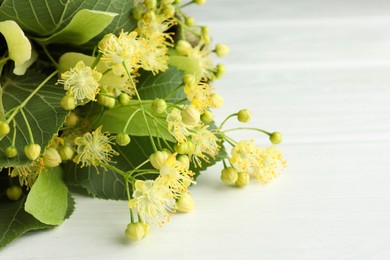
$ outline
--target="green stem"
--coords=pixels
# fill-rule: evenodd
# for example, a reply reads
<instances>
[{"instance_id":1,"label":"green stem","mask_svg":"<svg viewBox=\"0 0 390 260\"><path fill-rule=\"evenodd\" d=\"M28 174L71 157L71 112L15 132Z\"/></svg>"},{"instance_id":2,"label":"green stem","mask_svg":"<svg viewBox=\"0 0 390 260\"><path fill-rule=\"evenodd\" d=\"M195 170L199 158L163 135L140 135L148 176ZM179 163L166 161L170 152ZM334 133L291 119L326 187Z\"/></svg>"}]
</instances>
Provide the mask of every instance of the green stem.
<instances>
[{"instance_id":1,"label":"green stem","mask_svg":"<svg viewBox=\"0 0 390 260\"><path fill-rule=\"evenodd\" d=\"M183 98L185 99L182 99L174 103L176 105L180 104L188 100L186 99L188 98Z\"/></svg>"},{"instance_id":2,"label":"green stem","mask_svg":"<svg viewBox=\"0 0 390 260\"><path fill-rule=\"evenodd\" d=\"M16 125L17 127L16 121L17 120L13 119L13 128L14 132L13 133L12 146L15 147L16 137Z\"/></svg>"},{"instance_id":3,"label":"green stem","mask_svg":"<svg viewBox=\"0 0 390 260\"><path fill-rule=\"evenodd\" d=\"M57 68L59 68L59 65L49 52L46 47L45 45L41 45L42 48L47 56L50 60L55 66Z\"/></svg>"},{"instance_id":4,"label":"green stem","mask_svg":"<svg viewBox=\"0 0 390 260\"><path fill-rule=\"evenodd\" d=\"M127 178L128 177L126 172L123 171L117 168L116 167L106 163L100 162L99 161L99 165L105 168L107 168L121 175L125 178Z\"/></svg>"},{"instance_id":5,"label":"green stem","mask_svg":"<svg viewBox=\"0 0 390 260\"><path fill-rule=\"evenodd\" d=\"M140 108L134 111L134 112L129 118L126 123L124 127L123 132L126 133L128 127L130 122L136 114L137 113L143 109Z\"/></svg>"},{"instance_id":6,"label":"green stem","mask_svg":"<svg viewBox=\"0 0 390 260\"><path fill-rule=\"evenodd\" d=\"M37 92L53 77L58 73L58 69L51 74L43 81L42 81L32 93L18 106L17 106L13 112L7 120L7 123L11 123L10 122L16 115L19 111L19 110L23 109L26 105Z\"/></svg>"},{"instance_id":7,"label":"green stem","mask_svg":"<svg viewBox=\"0 0 390 260\"><path fill-rule=\"evenodd\" d=\"M223 131L221 132L223 133L239 130L252 130L261 132L270 136L271 135L273 134L271 133L266 131L258 128L244 127L237 127L239 128L234 128Z\"/></svg>"},{"instance_id":8,"label":"green stem","mask_svg":"<svg viewBox=\"0 0 390 260\"><path fill-rule=\"evenodd\" d=\"M191 1L187 3L180 6L178 7L181 9L194 3L196 1Z\"/></svg>"},{"instance_id":9,"label":"green stem","mask_svg":"<svg viewBox=\"0 0 390 260\"><path fill-rule=\"evenodd\" d=\"M93 69L96 67L100 60L101 55L100 51L97 57L96 57L91 67Z\"/></svg>"},{"instance_id":10,"label":"green stem","mask_svg":"<svg viewBox=\"0 0 390 260\"><path fill-rule=\"evenodd\" d=\"M164 100L168 100L173 94L183 86L183 84L180 84L180 85L176 87L169 93L164 97Z\"/></svg>"},{"instance_id":11,"label":"green stem","mask_svg":"<svg viewBox=\"0 0 390 260\"><path fill-rule=\"evenodd\" d=\"M157 152L158 151L153 139L147 118L146 117L145 109L144 109L142 101L139 95L138 91L130 73L125 63L123 61L123 65L126 72L135 91L137 98L140 103L140 105L145 122L149 135L152 146L155 152Z\"/></svg>"},{"instance_id":12,"label":"green stem","mask_svg":"<svg viewBox=\"0 0 390 260\"><path fill-rule=\"evenodd\" d=\"M222 129L223 125L231 118L238 115L238 113L234 113L230 115L229 115L221 124L218 128L218 129Z\"/></svg>"},{"instance_id":13,"label":"green stem","mask_svg":"<svg viewBox=\"0 0 390 260\"><path fill-rule=\"evenodd\" d=\"M27 118L23 110L24 109L20 109L20 112L24 120L25 121L29 136L31 144L34 144L35 143L34 140L33 134Z\"/></svg>"}]
</instances>

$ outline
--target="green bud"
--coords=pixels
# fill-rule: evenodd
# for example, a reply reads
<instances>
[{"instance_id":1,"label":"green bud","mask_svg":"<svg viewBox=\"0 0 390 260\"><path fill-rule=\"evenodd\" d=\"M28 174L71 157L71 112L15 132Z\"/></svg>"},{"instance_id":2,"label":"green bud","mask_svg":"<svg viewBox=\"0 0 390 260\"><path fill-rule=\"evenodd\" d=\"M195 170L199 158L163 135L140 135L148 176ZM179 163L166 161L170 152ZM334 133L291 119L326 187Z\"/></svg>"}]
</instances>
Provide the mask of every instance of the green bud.
<instances>
[{"instance_id":1,"label":"green bud","mask_svg":"<svg viewBox=\"0 0 390 260\"><path fill-rule=\"evenodd\" d=\"M161 0L161 2L163 5L167 5L171 4L175 2L174 0Z\"/></svg>"},{"instance_id":2,"label":"green bud","mask_svg":"<svg viewBox=\"0 0 390 260\"><path fill-rule=\"evenodd\" d=\"M202 36L204 34L209 34L209 27L205 26L202 26L201 28L201 32Z\"/></svg>"},{"instance_id":3,"label":"green bud","mask_svg":"<svg viewBox=\"0 0 390 260\"><path fill-rule=\"evenodd\" d=\"M188 147L187 143L178 143L174 145L174 148L175 152L179 153L180 154L187 154L188 152Z\"/></svg>"},{"instance_id":4,"label":"green bud","mask_svg":"<svg viewBox=\"0 0 390 260\"><path fill-rule=\"evenodd\" d=\"M135 223L131 223L127 225L127 229L126 227L125 233L128 239L135 241L141 240L145 235L145 228L143 224L139 222Z\"/></svg>"},{"instance_id":5,"label":"green bud","mask_svg":"<svg viewBox=\"0 0 390 260\"><path fill-rule=\"evenodd\" d=\"M160 114L166 111L167 105L164 99L157 98L155 99L154 99L151 106L152 110L158 114Z\"/></svg>"},{"instance_id":6,"label":"green bud","mask_svg":"<svg viewBox=\"0 0 390 260\"><path fill-rule=\"evenodd\" d=\"M134 19L139 20L141 20L144 12L142 8L143 7L139 5L137 6L133 9L133 13L132 14Z\"/></svg>"},{"instance_id":7,"label":"green bud","mask_svg":"<svg viewBox=\"0 0 390 260\"><path fill-rule=\"evenodd\" d=\"M41 150L41 146L38 144L29 144L24 147L24 152L27 158L31 159L29 160L34 160L38 158L40 154Z\"/></svg>"},{"instance_id":8,"label":"green bud","mask_svg":"<svg viewBox=\"0 0 390 260\"><path fill-rule=\"evenodd\" d=\"M66 146L62 147L59 151L59 153L61 157L62 161L66 161L72 159L74 154L74 152L72 148L68 146Z\"/></svg>"},{"instance_id":9,"label":"green bud","mask_svg":"<svg viewBox=\"0 0 390 260\"><path fill-rule=\"evenodd\" d=\"M4 152L5 154L8 158L12 158L16 157L18 153L17 149L13 146L10 146L6 148Z\"/></svg>"},{"instance_id":10,"label":"green bud","mask_svg":"<svg viewBox=\"0 0 390 260\"><path fill-rule=\"evenodd\" d=\"M221 180L226 184L230 185L235 183L238 179L238 174L236 170L235 169L231 167L227 167L221 171Z\"/></svg>"},{"instance_id":11,"label":"green bud","mask_svg":"<svg viewBox=\"0 0 390 260\"><path fill-rule=\"evenodd\" d=\"M186 155L182 155L178 156L177 160L186 166L186 168L189 168L190 164L190 160L188 156Z\"/></svg>"},{"instance_id":12,"label":"green bud","mask_svg":"<svg viewBox=\"0 0 390 260\"><path fill-rule=\"evenodd\" d=\"M147 22L151 22L155 20L156 19L156 15L154 11L151 10L147 12L143 15L143 20L145 20Z\"/></svg>"},{"instance_id":13,"label":"green bud","mask_svg":"<svg viewBox=\"0 0 390 260\"><path fill-rule=\"evenodd\" d=\"M216 78L219 79L224 75L226 71L226 67L222 64L218 64L216 67L215 74Z\"/></svg>"},{"instance_id":14,"label":"green bud","mask_svg":"<svg viewBox=\"0 0 390 260\"><path fill-rule=\"evenodd\" d=\"M49 148L46 148L44 153L43 156L43 162L46 167L55 167L59 165L62 161L61 157L59 153L56 149L52 147L47 147Z\"/></svg>"},{"instance_id":15,"label":"green bud","mask_svg":"<svg viewBox=\"0 0 390 260\"><path fill-rule=\"evenodd\" d=\"M159 170L160 169L164 166L166 161L168 158L170 154L170 153L164 150L165 151L158 151L152 154L151 154L149 158L150 162L154 168Z\"/></svg>"},{"instance_id":16,"label":"green bud","mask_svg":"<svg viewBox=\"0 0 390 260\"><path fill-rule=\"evenodd\" d=\"M199 123L200 119L200 114L198 110L192 105L187 105L181 112L182 122L187 125L194 126L195 126Z\"/></svg>"},{"instance_id":17,"label":"green bud","mask_svg":"<svg viewBox=\"0 0 390 260\"><path fill-rule=\"evenodd\" d=\"M215 53L216 53L218 57L223 57L230 53L230 49L227 45L223 44L219 44L221 43L217 44L216 43Z\"/></svg>"},{"instance_id":18,"label":"green bud","mask_svg":"<svg viewBox=\"0 0 390 260\"><path fill-rule=\"evenodd\" d=\"M182 79L184 83L185 84L190 86L194 86L197 83L196 80L195 76L191 74L184 74L183 79Z\"/></svg>"},{"instance_id":19,"label":"green bud","mask_svg":"<svg viewBox=\"0 0 390 260\"><path fill-rule=\"evenodd\" d=\"M213 115L210 111L206 110L201 116L201 120L205 123L209 123L213 121L214 120L214 116Z\"/></svg>"},{"instance_id":20,"label":"green bud","mask_svg":"<svg viewBox=\"0 0 390 260\"><path fill-rule=\"evenodd\" d=\"M8 123L5 121L0 121L0 138L2 138L7 135L10 131L10 127Z\"/></svg>"},{"instance_id":21,"label":"green bud","mask_svg":"<svg viewBox=\"0 0 390 260\"><path fill-rule=\"evenodd\" d=\"M169 4L169 5L164 6L163 10L163 14L167 17L173 17L175 14L175 8L174 6Z\"/></svg>"},{"instance_id":22,"label":"green bud","mask_svg":"<svg viewBox=\"0 0 390 260\"><path fill-rule=\"evenodd\" d=\"M67 117L65 121L64 125L68 127L72 127L76 126L79 120L78 116L75 113L71 112Z\"/></svg>"},{"instance_id":23,"label":"green bud","mask_svg":"<svg viewBox=\"0 0 390 260\"><path fill-rule=\"evenodd\" d=\"M240 187L244 187L248 185L250 181L250 177L248 173L243 172L239 172L238 175L238 177L236 183L235 183L237 187L242 188Z\"/></svg>"},{"instance_id":24,"label":"green bud","mask_svg":"<svg viewBox=\"0 0 390 260\"><path fill-rule=\"evenodd\" d=\"M130 103L131 97L127 94L125 93L121 93L119 96L119 103L122 105L128 105Z\"/></svg>"},{"instance_id":25,"label":"green bud","mask_svg":"<svg viewBox=\"0 0 390 260\"><path fill-rule=\"evenodd\" d=\"M183 193L180 197L176 202L177 211L181 212L186 213L190 212L194 207L194 201L192 197L189 193Z\"/></svg>"},{"instance_id":26,"label":"green bud","mask_svg":"<svg viewBox=\"0 0 390 260\"><path fill-rule=\"evenodd\" d=\"M251 118L251 113L248 109L244 109L239 111L237 116L238 120L239 121L245 123L249 122Z\"/></svg>"},{"instance_id":27,"label":"green bud","mask_svg":"<svg viewBox=\"0 0 390 260\"><path fill-rule=\"evenodd\" d=\"M269 138L272 144L276 144L274 145L281 143L282 141L282 134L278 132L273 132L270 136Z\"/></svg>"},{"instance_id":28,"label":"green bud","mask_svg":"<svg viewBox=\"0 0 390 260\"><path fill-rule=\"evenodd\" d=\"M113 108L115 105L115 99L112 97L107 96L102 94L98 94L97 97L97 103L105 107L109 108Z\"/></svg>"},{"instance_id":29,"label":"green bud","mask_svg":"<svg viewBox=\"0 0 390 260\"><path fill-rule=\"evenodd\" d=\"M76 99L75 101L74 97L68 96L67 95L62 98L60 103L63 109L68 111L70 110L74 110L76 107Z\"/></svg>"},{"instance_id":30,"label":"green bud","mask_svg":"<svg viewBox=\"0 0 390 260\"><path fill-rule=\"evenodd\" d=\"M204 43L206 44L210 44L211 42L211 36L208 34L201 34L201 38Z\"/></svg>"},{"instance_id":31,"label":"green bud","mask_svg":"<svg viewBox=\"0 0 390 260\"><path fill-rule=\"evenodd\" d=\"M182 3L182 0L175 0L174 2L175 4L179 4Z\"/></svg>"},{"instance_id":32,"label":"green bud","mask_svg":"<svg viewBox=\"0 0 390 260\"><path fill-rule=\"evenodd\" d=\"M175 49L179 55L186 56L187 56L192 48L191 44L187 41L183 40L179 40L176 45Z\"/></svg>"},{"instance_id":33,"label":"green bud","mask_svg":"<svg viewBox=\"0 0 390 260\"><path fill-rule=\"evenodd\" d=\"M195 21L194 17L186 17L185 19L185 23L187 26L191 26L195 24Z\"/></svg>"},{"instance_id":34,"label":"green bud","mask_svg":"<svg viewBox=\"0 0 390 260\"><path fill-rule=\"evenodd\" d=\"M122 146L126 146L130 143L131 139L129 135L126 133L119 133L118 135L117 133L115 140L118 145Z\"/></svg>"},{"instance_id":35,"label":"green bud","mask_svg":"<svg viewBox=\"0 0 390 260\"><path fill-rule=\"evenodd\" d=\"M214 108L218 108L222 106L224 101L223 97L218 94L214 94L212 97L212 107Z\"/></svg>"},{"instance_id":36,"label":"green bud","mask_svg":"<svg viewBox=\"0 0 390 260\"><path fill-rule=\"evenodd\" d=\"M20 199L23 193L22 188L20 186L14 185L6 189L6 194L7 198L11 200L16 201Z\"/></svg>"},{"instance_id":37,"label":"green bud","mask_svg":"<svg viewBox=\"0 0 390 260\"><path fill-rule=\"evenodd\" d=\"M194 0L194 2L198 5L204 5L206 2L206 0Z\"/></svg>"},{"instance_id":38,"label":"green bud","mask_svg":"<svg viewBox=\"0 0 390 260\"><path fill-rule=\"evenodd\" d=\"M157 1L155 0L144 0L144 5L145 3L146 8L151 9L155 9L157 5Z\"/></svg>"}]
</instances>

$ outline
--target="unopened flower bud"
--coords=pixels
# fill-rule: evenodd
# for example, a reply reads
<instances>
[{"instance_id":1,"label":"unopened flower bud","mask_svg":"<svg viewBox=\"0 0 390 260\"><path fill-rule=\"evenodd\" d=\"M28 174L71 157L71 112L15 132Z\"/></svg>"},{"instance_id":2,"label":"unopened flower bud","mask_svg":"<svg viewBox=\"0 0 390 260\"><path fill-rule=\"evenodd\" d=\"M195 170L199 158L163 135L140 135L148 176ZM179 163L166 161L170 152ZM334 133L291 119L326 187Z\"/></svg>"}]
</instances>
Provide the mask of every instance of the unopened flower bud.
<instances>
[{"instance_id":1,"label":"unopened flower bud","mask_svg":"<svg viewBox=\"0 0 390 260\"><path fill-rule=\"evenodd\" d=\"M211 36L208 34L201 34L201 38L204 43L206 44L210 44L211 42Z\"/></svg>"},{"instance_id":2,"label":"unopened flower bud","mask_svg":"<svg viewBox=\"0 0 390 260\"><path fill-rule=\"evenodd\" d=\"M248 173L242 172L240 172L239 171L238 176L236 183L235 183L237 187L242 188L240 187L244 187L249 184L250 181L250 177Z\"/></svg>"},{"instance_id":3,"label":"unopened flower bud","mask_svg":"<svg viewBox=\"0 0 390 260\"><path fill-rule=\"evenodd\" d=\"M178 143L174 145L174 148L175 152L179 153L180 154L187 154L188 152L188 147L187 143Z\"/></svg>"},{"instance_id":4,"label":"unopened flower bud","mask_svg":"<svg viewBox=\"0 0 390 260\"><path fill-rule=\"evenodd\" d=\"M201 120L205 123L209 123L213 121L214 120L214 116L213 115L210 111L206 110L201 116Z\"/></svg>"},{"instance_id":5,"label":"unopened flower bud","mask_svg":"<svg viewBox=\"0 0 390 260\"><path fill-rule=\"evenodd\" d=\"M107 96L103 94L98 94L97 97L97 103L105 107L109 108L113 108L115 105L115 99L113 97Z\"/></svg>"},{"instance_id":6,"label":"unopened flower bud","mask_svg":"<svg viewBox=\"0 0 390 260\"><path fill-rule=\"evenodd\" d=\"M68 146L66 146L62 147L59 151L59 153L61 157L62 161L66 161L72 159L74 154L74 152L72 148Z\"/></svg>"},{"instance_id":7,"label":"unopened flower bud","mask_svg":"<svg viewBox=\"0 0 390 260\"><path fill-rule=\"evenodd\" d=\"M184 84L191 86L194 86L196 83L196 79L194 75L190 74L186 74L183 76L183 80Z\"/></svg>"},{"instance_id":8,"label":"unopened flower bud","mask_svg":"<svg viewBox=\"0 0 390 260\"><path fill-rule=\"evenodd\" d=\"M150 232L150 227L149 223L145 222L143 224L142 222L144 229L144 237L148 235Z\"/></svg>"},{"instance_id":9,"label":"unopened flower bud","mask_svg":"<svg viewBox=\"0 0 390 260\"><path fill-rule=\"evenodd\" d=\"M195 24L195 21L194 17L186 17L185 19L185 23L187 26L191 26Z\"/></svg>"},{"instance_id":10,"label":"unopened flower bud","mask_svg":"<svg viewBox=\"0 0 390 260\"><path fill-rule=\"evenodd\" d=\"M174 0L161 0L161 3L164 5L168 5L174 3Z\"/></svg>"},{"instance_id":11,"label":"unopened flower bud","mask_svg":"<svg viewBox=\"0 0 390 260\"><path fill-rule=\"evenodd\" d=\"M205 26L202 26L201 29L201 34L208 34L209 32L209 27Z\"/></svg>"},{"instance_id":12,"label":"unopened flower bud","mask_svg":"<svg viewBox=\"0 0 390 260\"><path fill-rule=\"evenodd\" d=\"M151 154L149 158L150 162L154 168L159 170L160 169L165 165L166 161L168 158L170 154L169 152L165 151L158 151L152 154Z\"/></svg>"},{"instance_id":13,"label":"unopened flower bud","mask_svg":"<svg viewBox=\"0 0 390 260\"><path fill-rule=\"evenodd\" d=\"M187 125L194 126L198 124L200 120L200 114L198 110L192 105L188 105L181 111L182 121L183 123Z\"/></svg>"},{"instance_id":14,"label":"unopened flower bud","mask_svg":"<svg viewBox=\"0 0 390 260\"><path fill-rule=\"evenodd\" d=\"M139 6L136 6L133 10L132 14L134 19L139 20L141 20L144 12L142 6L138 5Z\"/></svg>"},{"instance_id":15,"label":"unopened flower bud","mask_svg":"<svg viewBox=\"0 0 390 260\"><path fill-rule=\"evenodd\" d=\"M143 20L144 20L149 23L155 20L156 19L156 15L155 12L150 10L151 11L146 12L143 16Z\"/></svg>"},{"instance_id":16,"label":"unopened flower bud","mask_svg":"<svg viewBox=\"0 0 390 260\"><path fill-rule=\"evenodd\" d=\"M175 4L179 4L182 3L182 0L175 0L174 2Z\"/></svg>"},{"instance_id":17,"label":"unopened flower bud","mask_svg":"<svg viewBox=\"0 0 390 260\"><path fill-rule=\"evenodd\" d=\"M212 107L214 108L218 108L222 106L224 101L222 97L223 96L221 96L218 94L214 94L212 97Z\"/></svg>"},{"instance_id":18,"label":"unopened flower bud","mask_svg":"<svg viewBox=\"0 0 390 260\"><path fill-rule=\"evenodd\" d=\"M176 159L180 162L188 169L190 165L190 160L188 156L186 155L181 155Z\"/></svg>"},{"instance_id":19,"label":"unopened flower bud","mask_svg":"<svg viewBox=\"0 0 390 260\"><path fill-rule=\"evenodd\" d=\"M24 147L24 152L27 158L31 159L29 160L34 160L38 158L40 154L41 150L41 146L38 144L29 144Z\"/></svg>"},{"instance_id":20,"label":"unopened flower bud","mask_svg":"<svg viewBox=\"0 0 390 260\"><path fill-rule=\"evenodd\" d=\"M192 48L191 44L187 41L183 40L179 40L176 45L175 49L179 55L187 56Z\"/></svg>"},{"instance_id":21,"label":"unopened flower bud","mask_svg":"<svg viewBox=\"0 0 390 260\"><path fill-rule=\"evenodd\" d=\"M172 5L170 4L163 7L163 14L167 17L173 17L175 14L175 7Z\"/></svg>"},{"instance_id":22,"label":"unopened flower bud","mask_svg":"<svg viewBox=\"0 0 390 260\"><path fill-rule=\"evenodd\" d=\"M20 199L23 193L22 188L20 186L14 185L6 189L6 194L7 198L11 200L16 201Z\"/></svg>"},{"instance_id":23,"label":"unopened flower bud","mask_svg":"<svg viewBox=\"0 0 390 260\"><path fill-rule=\"evenodd\" d=\"M155 0L144 0L144 5L145 3L146 8L151 9L155 9L157 5L157 1Z\"/></svg>"},{"instance_id":24,"label":"unopened flower bud","mask_svg":"<svg viewBox=\"0 0 390 260\"><path fill-rule=\"evenodd\" d=\"M55 167L59 165L62 161L61 157L59 153L56 149L52 147L49 147L45 149L43 156L43 162L46 167Z\"/></svg>"},{"instance_id":25,"label":"unopened flower bud","mask_svg":"<svg viewBox=\"0 0 390 260\"><path fill-rule=\"evenodd\" d=\"M66 110L74 110L76 106L76 101L74 97L68 96L67 95L62 98L60 103L63 109Z\"/></svg>"},{"instance_id":26,"label":"unopened flower bud","mask_svg":"<svg viewBox=\"0 0 390 260\"><path fill-rule=\"evenodd\" d=\"M239 111L237 115L238 121L245 123L249 122L251 118L251 112L247 109L243 109Z\"/></svg>"},{"instance_id":27,"label":"unopened flower bud","mask_svg":"<svg viewBox=\"0 0 390 260\"><path fill-rule=\"evenodd\" d=\"M204 5L206 2L206 0L194 0L194 2L198 5Z\"/></svg>"},{"instance_id":28,"label":"unopened flower bud","mask_svg":"<svg viewBox=\"0 0 390 260\"><path fill-rule=\"evenodd\" d=\"M125 233L128 239L135 241L141 240L145 235L145 228L143 224L139 222L135 223L131 223L127 225L127 229L126 227Z\"/></svg>"},{"instance_id":29,"label":"unopened flower bud","mask_svg":"<svg viewBox=\"0 0 390 260\"><path fill-rule=\"evenodd\" d=\"M157 113L158 114L160 114L166 111L167 105L165 100L163 99L158 98L154 99L151 106L152 110L153 111Z\"/></svg>"},{"instance_id":30,"label":"unopened flower bud","mask_svg":"<svg viewBox=\"0 0 390 260\"><path fill-rule=\"evenodd\" d=\"M218 57L223 57L230 53L230 49L227 45L223 44L219 44L221 43L217 44L216 43L215 52L216 53Z\"/></svg>"},{"instance_id":31,"label":"unopened flower bud","mask_svg":"<svg viewBox=\"0 0 390 260\"><path fill-rule=\"evenodd\" d=\"M238 179L238 175L237 171L233 168L232 167L228 167L224 169L223 169L221 173L221 180L226 184L230 185L235 183Z\"/></svg>"},{"instance_id":32,"label":"unopened flower bud","mask_svg":"<svg viewBox=\"0 0 390 260\"><path fill-rule=\"evenodd\" d=\"M124 93L121 93L119 96L119 103L122 105L128 105L131 99L131 98L128 94Z\"/></svg>"},{"instance_id":33,"label":"unopened flower bud","mask_svg":"<svg viewBox=\"0 0 390 260\"><path fill-rule=\"evenodd\" d=\"M4 152L6 156L6 157L11 158L12 158L16 157L18 153L17 149L13 146L10 146L6 148Z\"/></svg>"},{"instance_id":34,"label":"unopened flower bud","mask_svg":"<svg viewBox=\"0 0 390 260\"><path fill-rule=\"evenodd\" d=\"M282 142L282 134L278 132L273 132L270 136L269 138L273 145L274 143L275 145L278 144Z\"/></svg>"},{"instance_id":35,"label":"unopened flower bud","mask_svg":"<svg viewBox=\"0 0 390 260\"><path fill-rule=\"evenodd\" d=\"M67 117L65 121L64 125L68 127L73 127L78 124L79 118L75 113L71 112Z\"/></svg>"},{"instance_id":36,"label":"unopened flower bud","mask_svg":"<svg viewBox=\"0 0 390 260\"><path fill-rule=\"evenodd\" d=\"M186 213L190 212L194 207L194 201L193 199L189 193L183 193L177 201L176 203L177 209L177 211L181 212Z\"/></svg>"},{"instance_id":37,"label":"unopened flower bud","mask_svg":"<svg viewBox=\"0 0 390 260\"><path fill-rule=\"evenodd\" d=\"M126 146L130 143L131 139L129 135L126 133L119 133L118 135L117 133L115 140L118 145L122 146Z\"/></svg>"},{"instance_id":38,"label":"unopened flower bud","mask_svg":"<svg viewBox=\"0 0 390 260\"><path fill-rule=\"evenodd\" d=\"M226 71L226 67L222 64L218 64L216 67L215 74L216 78L219 79L224 75Z\"/></svg>"},{"instance_id":39,"label":"unopened flower bud","mask_svg":"<svg viewBox=\"0 0 390 260\"><path fill-rule=\"evenodd\" d=\"M2 138L7 135L10 131L10 129L9 124L5 121L0 121L0 138Z\"/></svg>"}]
</instances>

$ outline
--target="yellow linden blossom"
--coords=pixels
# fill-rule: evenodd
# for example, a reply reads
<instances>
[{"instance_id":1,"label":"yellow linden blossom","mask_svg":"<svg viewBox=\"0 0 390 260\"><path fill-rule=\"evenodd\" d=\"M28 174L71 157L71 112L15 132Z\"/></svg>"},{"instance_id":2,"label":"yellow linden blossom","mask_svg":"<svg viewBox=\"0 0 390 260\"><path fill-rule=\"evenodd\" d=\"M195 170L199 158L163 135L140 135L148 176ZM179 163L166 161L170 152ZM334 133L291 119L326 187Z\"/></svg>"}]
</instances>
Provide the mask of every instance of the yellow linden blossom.
<instances>
[{"instance_id":1,"label":"yellow linden blossom","mask_svg":"<svg viewBox=\"0 0 390 260\"><path fill-rule=\"evenodd\" d=\"M189 52L188 57L197 60L202 73L202 78L209 79L213 78L213 74L214 66L210 57L211 55L210 56L211 50L210 52L209 46L202 41L200 41L196 47L190 49Z\"/></svg>"},{"instance_id":2,"label":"yellow linden blossom","mask_svg":"<svg viewBox=\"0 0 390 260\"><path fill-rule=\"evenodd\" d=\"M202 113L206 111L208 107L213 107L214 101L213 96L214 98L215 93L210 85L204 82L202 82L192 85L185 85L184 90L186 94L189 101L191 101L192 105Z\"/></svg>"},{"instance_id":3,"label":"yellow linden blossom","mask_svg":"<svg viewBox=\"0 0 390 260\"><path fill-rule=\"evenodd\" d=\"M121 75L125 73L125 70L123 64L125 64L127 68L130 72L137 67L138 61L139 44L136 31L130 32L130 33L121 31L118 37L113 34L109 34L105 35L103 39L99 42L98 46L100 51L102 55L100 60L106 64L108 68L111 68L116 75Z\"/></svg>"},{"instance_id":4,"label":"yellow linden blossom","mask_svg":"<svg viewBox=\"0 0 390 260\"><path fill-rule=\"evenodd\" d=\"M241 140L232 150L232 155L230 161L238 172L245 172L251 174L255 171L260 167L259 159L261 158L261 149L255 145L253 140Z\"/></svg>"},{"instance_id":5,"label":"yellow linden blossom","mask_svg":"<svg viewBox=\"0 0 390 260\"><path fill-rule=\"evenodd\" d=\"M61 74L61 79L57 82L64 85L64 89L67 90L67 95L74 97L77 100L83 102L84 99L91 100L95 100L95 97L99 90L99 85L98 81L101 79L102 75L101 73L94 70L90 67L85 65L83 61L79 61L74 68Z\"/></svg>"},{"instance_id":6,"label":"yellow linden blossom","mask_svg":"<svg viewBox=\"0 0 390 260\"><path fill-rule=\"evenodd\" d=\"M190 136L189 127L182 122L182 118L180 109L175 108L174 107L170 113L168 113L166 120L168 124L168 130L173 137L180 143L185 143L187 139L187 136Z\"/></svg>"},{"instance_id":7,"label":"yellow linden blossom","mask_svg":"<svg viewBox=\"0 0 390 260\"><path fill-rule=\"evenodd\" d=\"M169 196L168 187L161 185L153 180L149 180L143 181L138 179L135 183L135 189L132 195L133 199L129 200L128 204L130 209L136 209L138 214L140 215L142 219L150 223L157 225L161 225L168 221L171 215L174 211L175 203L175 199Z\"/></svg>"},{"instance_id":8,"label":"yellow linden blossom","mask_svg":"<svg viewBox=\"0 0 390 260\"><path fill-rule=\"evenodd\" d=\"M140 65L144 70L151 71L155 75L160 71L164 71L168 69L168 62L167 47L161 46L159 42L143 38L139 40L142 51L139 55Z\"/></svg>"},{"instance_id":9,"label":"yellow linden blossom","mask_svg":"<svg viewBox=\"0 0 390 260\"><path fill-rule=\"evenodd\" d=\"M176 199L180 197L181 194L188 191L188 187L191 183L195 183L192 178L194 174L191 170L190 172L188 165L176 160L176 153L170 155L166 161L164 166L160 170L160 174L156 181L162 186L169 187L169 192L168 196L171 196Z\"/></svg>"},{"instance_id":10,"label":"yellow linden blossom","mask_svg":"<svg viewBox=\"0 0 390 260\"><path fill-rule=\"evenodd\" d=\"M32 187L32 186L35 182L38 176L42 169L42 167L40 163L38 163L34 162L33 164L25 166L15 166L9 175L12 177L17 177L19 178L19 182L21 186L27 186L28 189Z\"/></svg>"},{"instance_id":11,"label":"yellow linden blossom","mask_svg":"<svg viewBox=\"0 0 390 260\"><path fill-rule=\"evenodd\" d=\"M218 143L218 139L213 133L208 130L207 131L208 126L203 126L205 127L200 128L198 132L197 133L193 135L191 140L193 144L193 148L191 152L189 153L193 155L193 159L196 165L201 166L201 162L199 158L203 159L204 161L209 162L209 157L214 158L218 154L220 147Z\"/></svg>"},{"instance_id":12,"label":"yellow linden blossom","mask_svg":"<svg viewBox=\"0 0 390 260\"><path fill-rule=\"evenodd\" d=\"M110 137L103 133L101 131L102 126L101 126L91 133L85 133L82 137L78 137L73 141L77 146L77 154L73 160L75 163L80 164L81 162L81 167L93 165L93 166L97 166L101 164L101 163L106 164L110 162L113 155L118 155L117 151L114 151L111 145L112 141L115 137Z\"/></svg>"},{"instance_id":13,"label":"yellow linden blossom","mask_svg":"<svg viewBox=\"0 0 390 260\"><path fill-rule=\"evenodd\" d=\"M264 183L268 183L280 174L280 173L286 166L286 162L283 158L282 153L274 146L270 146L262 150L259 161L259 168L253 174L255 178L263 182Z\"/></svg>"}]
</instances>

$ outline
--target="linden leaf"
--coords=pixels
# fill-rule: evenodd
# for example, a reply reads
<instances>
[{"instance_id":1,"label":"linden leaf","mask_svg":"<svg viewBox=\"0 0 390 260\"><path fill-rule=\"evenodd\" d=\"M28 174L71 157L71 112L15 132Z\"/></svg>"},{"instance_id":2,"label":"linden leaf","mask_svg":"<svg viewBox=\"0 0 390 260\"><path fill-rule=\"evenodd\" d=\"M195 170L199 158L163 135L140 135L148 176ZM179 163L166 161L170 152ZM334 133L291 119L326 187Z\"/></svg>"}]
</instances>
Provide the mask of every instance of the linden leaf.
<instances>
[{"instance_id":1,"label":"linden leaf","mask_svg":"<svg viewBox=\"0 0 390 260\"><path fill-rule=\"evenodd\" d=\"M8 20L6 21L0 22L0 32L4 37L7 43L8 49L8 55L10 59L14 61L15 67L14 73L18 75L22 75L21 72L17 68L22 65L31 58L32 47L28 39L25 35L23 31L15 21Z\"/></svg>"},{"instance_id":2,"label":"linden leaf","mask_svg":"<svg viewBox=\"0 0 390 260\"><path fill-rule=\"evenodd\" d=\"M44 168L29 192L25 205L25 210L43 223L51 225L57 225L62 223L66 215L68 207L68 190L63 180L63 171L61 167L56 167L54 168Z\"/></svg>"},{"instance_id":3,"label":"linden leaf","mask_svg":"<svg viewBox=\"0 0 390 260\"><path fill-rule=\"evenodd\" d=\"M118 14L109 12L97 11L84 9L77 12L68 25L60 31L46 38L33 38L38 42L44 45L55 43L80 45L86 43L94 37L103 31L112 21Z\"/></svg>"}]
</instances>

